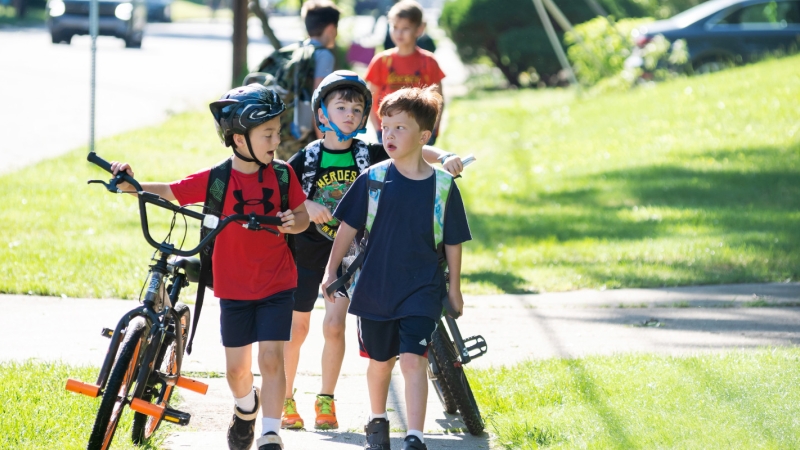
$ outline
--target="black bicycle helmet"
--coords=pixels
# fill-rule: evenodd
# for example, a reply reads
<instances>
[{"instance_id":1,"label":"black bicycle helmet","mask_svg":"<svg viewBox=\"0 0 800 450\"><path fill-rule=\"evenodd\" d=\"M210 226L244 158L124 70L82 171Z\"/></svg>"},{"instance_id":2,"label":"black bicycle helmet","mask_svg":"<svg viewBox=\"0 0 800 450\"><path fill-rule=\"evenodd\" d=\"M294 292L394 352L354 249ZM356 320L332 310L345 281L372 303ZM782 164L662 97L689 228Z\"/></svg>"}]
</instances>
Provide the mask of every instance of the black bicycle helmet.
<instances>
[{"instance_id":1,"label":"black bicycle helmet","mask_svg":"<svg viewBox=\"0 0 800 450\"><path fill-rule=\"evenodd\" d=\"M315 120L321 131L334 131L337 135L340 141L354 137L356 134L365 132L367 123L372 105L372 95L365 81L354 72L346 70L337 70L325 77L314 92L312 98L312 108ZM321 107L326 118L328 117L324 102L325 98L331 91L345 86L354 88L364 96L365 100L365 105L364 116L358 130L348 135L344 135L334 123L330 122L332 128L325 127L320 121L318 111Z\"/></svg>"},{"instance_id":2,"label":"black bicycle helmet","mask_svg":"<svg viewBox=\"0 0 800 450\"><path fill-rule=\"evenodd\" d=\"M253 83L248 85L232 89L222 96L220 100L210 103L210 109L215 121L217 132L224 145L234 147L234 152L242 159L249 162L256 162L263 165L254 155L249 141L249 130L278 116L285 110L285 105L277 93L260 84ZM239 154L233 145L232 134L241 134L245 136L252 159Z\"/></svg>"}]
</instances>

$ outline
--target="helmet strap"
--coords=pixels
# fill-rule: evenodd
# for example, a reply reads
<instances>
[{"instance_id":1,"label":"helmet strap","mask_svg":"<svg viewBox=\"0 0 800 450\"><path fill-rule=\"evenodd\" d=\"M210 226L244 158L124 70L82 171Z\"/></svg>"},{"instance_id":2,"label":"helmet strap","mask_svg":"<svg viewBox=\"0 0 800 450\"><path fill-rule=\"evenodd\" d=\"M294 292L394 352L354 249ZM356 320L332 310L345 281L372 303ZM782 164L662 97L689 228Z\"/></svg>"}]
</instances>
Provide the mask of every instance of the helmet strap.
<instances>
[{"instance_id":1,"label":"helmet strap","mask_svg":"<svg viewBox=\"0 0 800 450\"><path fill-rule=\"evenodd\" d=\"M249 131L244 135L245 139L248 150L252 158L243 155L238 151L237 151L235 143L232 147L233 151L236 156L244 161L253 163L257 163L259 167L258 179L259 183L263 182L263 171L267 165L258 159L253 152L251 142L249 136Z\"/></svg>"},{"instance_id":2,"label":"helmet strap","mask_svg":"<svg viewBox=\"0 0 800 450\"><path fill-rule=\"evenodd\" d=\"M330 126L331 127L320 124L320 128L321 132L334 131L339 141L342 142L355 137L356 135L361 134L366 132L366 126L364 119L362 118L363 127L354 131L354 132L348 134L344 134L333 121L329 118L327 108L323 100L321 103L321 107L324 116L327 120Z\"/></svg>"}]
</instances>

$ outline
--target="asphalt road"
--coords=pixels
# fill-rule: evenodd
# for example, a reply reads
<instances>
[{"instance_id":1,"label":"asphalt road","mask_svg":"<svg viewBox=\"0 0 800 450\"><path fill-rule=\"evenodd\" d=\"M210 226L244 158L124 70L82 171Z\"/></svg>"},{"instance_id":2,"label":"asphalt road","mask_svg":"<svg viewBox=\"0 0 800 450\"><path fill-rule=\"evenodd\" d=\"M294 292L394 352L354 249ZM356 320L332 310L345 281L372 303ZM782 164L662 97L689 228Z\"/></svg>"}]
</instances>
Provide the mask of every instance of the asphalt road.
<instances>
[{"instance_id":1,"label":"asphalt road","mask_svg":"<svg viewBox=\"0 0 800 450\"><path fill-rule=\"evenodd\" d=\"M142 49L126 49L121 39L101 36L97 41L96 73L97 78L95 139L141 127L159 124L171 114L204 107L231 86L232 45L230 41L231 27L228 23L197 23L149 24ZM7 172L88 144L90 132L90 97L91 39L87 36L76 36L70 45L53 45L45 28L0 28L0 98L4 102L0 112L0 174ZM261 34L257 21L249 27L248 60L251 66L261 60L271 49ZM286 42L303 38L304 31L296 17L281 17L274 21L279 39Z\"/></svg>"}]
</instances>

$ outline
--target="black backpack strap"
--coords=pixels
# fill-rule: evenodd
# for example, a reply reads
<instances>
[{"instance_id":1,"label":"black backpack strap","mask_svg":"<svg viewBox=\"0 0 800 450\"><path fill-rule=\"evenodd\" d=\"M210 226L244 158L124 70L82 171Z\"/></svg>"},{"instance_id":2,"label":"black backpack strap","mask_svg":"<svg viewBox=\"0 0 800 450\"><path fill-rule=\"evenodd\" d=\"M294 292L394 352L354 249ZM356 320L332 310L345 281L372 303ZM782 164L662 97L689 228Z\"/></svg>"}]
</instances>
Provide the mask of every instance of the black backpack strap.
<instances>
[{"instance_id":1,"label":"black backpack strap","mask_svg":"<svg viewBox=\"0 0 800 450\"><path fill-rule=\"evenodd\" d=\"M232 168L232 158L228 158L211 169L207 185L206 195L203 210L203 214L210 214L218 217L222 215L223 207ZM215 241L213 238L206 247L202 249L200 254L201 266L195 305L195 316L192 322L191 334L186 346L186 353L191 354L193 341L202 308L206 288L213 276L211 263ZM201 225L201 241L211 230Z\"/></svg>"},{"instance_id":2,"label":"black backpack strap","mask_svg":"<svg viewBox=\"0 0 800 450\"><path fill-rule=\"evenodd\" d=\"M279 189L280 201L280 211L285 211L289 209L289 194L290 178L289 167L287 163L281 160L273 159L272 166L276 176ZM286 242L290 249L293 259L295 256L295 245L294 240L295 236L292 234L284 234Z\"/></svg>"}]
</instances>

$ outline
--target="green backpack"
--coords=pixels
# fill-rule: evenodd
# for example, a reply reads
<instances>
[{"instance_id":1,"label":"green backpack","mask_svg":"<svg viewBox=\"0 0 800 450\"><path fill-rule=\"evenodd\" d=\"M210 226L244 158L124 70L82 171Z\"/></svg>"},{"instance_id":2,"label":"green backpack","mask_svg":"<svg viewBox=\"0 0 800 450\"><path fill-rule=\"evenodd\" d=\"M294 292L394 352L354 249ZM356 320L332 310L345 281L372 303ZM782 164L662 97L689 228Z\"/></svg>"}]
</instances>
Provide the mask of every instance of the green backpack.
<instances>
[{"instance_id":1,"label":"green backpack","mask_svg":"<svg viewBox=\"0 0 800 450\"><path fill-rule=\"evenodd\" d=\"M369 235L377 214L381 194L385 184L385 176L393 160L388 160L371 166L368 170L368 204L367 217L363 233L355 238L342 262L344 275L325 288L329 295L345 285L350 296L352 296L359 277L364 258ZM433 217L434 244L439 258L439 263L447 279L448 272L444 249L444 223L446 208L454 179L450 173L442 169L434 168L435 174L434 204Z\"/></svg>"},{"instance_id":2,"label":"green backpack","mask_svg":"<svg viewBox=\"0 0 800 450\"><path fill-rule=\"evenodd\" d=\"M277 92L286 105L286 110L281 116L281 142L277 154L279 158L286 160L311 142L316 139L315 126L311 104L314 88L314 73L315 67L314 52L319 49L324 49L306 40L272 51L259 65L256 70L245 77L243 84L258 83Z\"/></svg>"}]
</instances>

